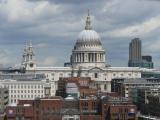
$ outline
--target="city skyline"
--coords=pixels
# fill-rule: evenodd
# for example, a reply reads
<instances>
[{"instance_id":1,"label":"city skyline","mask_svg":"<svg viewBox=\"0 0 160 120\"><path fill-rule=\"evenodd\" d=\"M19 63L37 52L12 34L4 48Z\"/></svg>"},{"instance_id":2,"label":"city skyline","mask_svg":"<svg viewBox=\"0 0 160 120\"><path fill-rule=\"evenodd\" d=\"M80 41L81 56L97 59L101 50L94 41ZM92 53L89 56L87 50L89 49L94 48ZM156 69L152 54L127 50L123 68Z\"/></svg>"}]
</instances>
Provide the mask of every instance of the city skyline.
<instances>
[{"instance_id":1,"label":"city skyline","mask_svg":"<svg viewBox=\"0 0 160 120\"><path fill-rule=\"evenodd\" d=\"M160 56L158 55L159 51L159 40L160 36L158 35L160 24L158 23L160 20L159 9L160 5L156 3L160 1L138 0L133 1L127 0L124 3L120 0L106 1L102 0L101 2L97 1L97 0L93 3L88 0L81 3L84 7L80 7L78 2L73 1L69 2L62 1L60 2L56 0L52 1L46 0L45 1L27 0L18 1L18 0L9 1L5 0L1 0L0 7L0 16L1 14L0 23L1 27L0 28L1 33L0 36L0 55L2 59L0 60L0 64L8 65L12 65L17 64L21 62L21 57L26 41L32 41L35 48L36 61L43 66L63 66L63 63L69 61L70 54L80 32L84 29L85 25L85 18L87 15L87 9L90 9L91 13L92 25L95 31L97 31L100 35L102 40L103 46L106 51L106 61L113 66L127 66L128 58L128 51L129 43L133 38L138 37L142 40L142 46L144 54L149 54L153 56L153 62L155 63L155 67L159 67L159 61ZM130 11L126 11L127 9L131 9ZM134 11L138 10L139 12Z\"/></svg>"}]
</instances>

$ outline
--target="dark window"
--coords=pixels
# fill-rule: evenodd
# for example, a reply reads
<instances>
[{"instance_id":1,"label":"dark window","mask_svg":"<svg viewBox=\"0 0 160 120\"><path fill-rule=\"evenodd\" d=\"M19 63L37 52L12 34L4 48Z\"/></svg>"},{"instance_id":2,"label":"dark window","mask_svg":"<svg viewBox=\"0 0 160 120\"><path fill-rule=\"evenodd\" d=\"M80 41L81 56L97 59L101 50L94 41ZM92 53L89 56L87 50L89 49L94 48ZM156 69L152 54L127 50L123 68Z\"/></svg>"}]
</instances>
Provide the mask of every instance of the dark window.
<instances>
[{"instance_id":1,"label":"dark window","mask_svg":"<svg viewBox=\"0 0 160 120\"><path fill-rule=\"evenodd\" d=\"M95 73L94 76L96 78L98 78L98 73Z\"/></svg>"},{"instance_id":2,"label":"dark window","mask_svg":"<svg viewBox=\"0 0 160 120\"><path fill-rule=\"evenodd\" d=\"M105 84L104 86L104 90L106 90L107 89L107 85Z\"/></svg>"}]
</instances>

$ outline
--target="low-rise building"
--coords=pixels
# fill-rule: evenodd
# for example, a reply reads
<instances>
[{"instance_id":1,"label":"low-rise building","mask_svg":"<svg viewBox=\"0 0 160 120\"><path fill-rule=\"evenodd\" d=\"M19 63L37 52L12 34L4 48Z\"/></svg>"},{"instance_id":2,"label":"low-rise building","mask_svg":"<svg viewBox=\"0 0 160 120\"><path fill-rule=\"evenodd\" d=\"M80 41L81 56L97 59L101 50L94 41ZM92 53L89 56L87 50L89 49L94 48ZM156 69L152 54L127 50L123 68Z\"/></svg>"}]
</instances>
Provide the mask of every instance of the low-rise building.
<instances>
[{"instance_id":1,"label":"low-rise building","mask_svg":"<svg viewBox=\"0 0 160 120\"><path fill-rule=\"evenodd\" d=\"M47 95L51 96L55 95L54 87L55 87L53 82L49 81L44 77L37 77L35 73L35 75L23 75L25 76L18 74L20 75L13 75L13 76L12 80L10 77L12 76L9 76L9 79L6 79L7 76L2 76L5 78L0 80L0 87L3 87L8 89L9 97L9 104L17 104L18 102L18 100L23 100L29 99L27 100L32 100L38 97L46 97Z\"/></svg>"},{"instance_id":2,"label":"low-rise building","mask_svg":"<svg viewBox=\"0 0 160 120\"><path fill-rule=\"evenodd\" d=\"M9 100L9 93L7 88L1 87L0 88L0 120L5 120L5 110L8 104Z\"/></svg>"},{"instance_id":3,"label":"low-rise building","mask_svg":"<svg viewBox=\"0 0 160 120\"><path fill-rule=\"evenodd\" d=\"M156 81L156 82L144 79L144 78L131 79L125 78L127 79L115 79L113 80L111 86L112 84L112 92L118 92L120 96L127 97L127 98L131 98L131 91L134 89L141 87L146 87L144 88L150 87L148 88L152 87L156 88L160 87L160 81Z\"/></svg>"},{"instance_id":4,"label":"low-rise building","mask_svg":"<svg viewBox=\"0 0 160 120\"><path fill-rule=\"evenodd\" d=\"M66 96L70 95L74 97L77 97L84 98L89 95L96 95L98 91L98 87L99 88L95 81L93 80L90 79L92 78L84 77L70 77L68 78L61 78L58 82L58 90L56 91L56 95L64 97L68 97Z\"/></svg>"},{"instance_id":5,"label":"low-rise building","mask_svg":"<svg viewBox=\"0 0 160 120\"><path fill-rule=\"evenodd\" d=\"M9 93L7 88L0 88L0 114L3 114L5 109L8 104L9 98Z\"/></svg>"},{"instance_id":6,"label":"low-rise building","mask_svg":"<svg viewBox=\"0 0 160 120\"><path fill-rule=\"evenodd\" d=\"M133 101L137 106L138 108L141 112L141 114L146 115L150 116L148 115L150 115L158 117L160 117L159 110L160 112L160 88L155 88L151 87L145 88L147 87L139 87L141 88L137 88L133 90L132 89L131 96L131 97Z\"/></svg>"},{"instance_id":7,"label":"low-rise building","mask_svg":"<svg viewBox=\"0 0 160 120\"><path fill-rule=\"evenodd\" d=\"M75 98L71 96L69 96L65 98L59 97L51 97L32 100L20 100L18 105L16 106L8 106L6 110L7 118L7 120L16 120L20 119L31 120L89 120L87 119L94 120L110 120L117 119L132 120L136 120L136 115L137 111L136 106L132 104L129 100L123 97L118 97L104 96L100 97L94 96L89 96L85 98Z\"/></svg>"},{"instance_id":8,"label":"low-rise building","mask_svg":"<svg viewBox=\"0 0 160 120\"><path fill-rule=\"evenodd\" d=\"M132 104L132 103L129 99L122 97L113 97L109 96L105 97L102 96L102 102L101 100L102 104L101 103L102 107L102 112L103 120L134 120L138 119L136 118L137 110L136 106Z\"/></svg>"},{"instance_id":9,"label":"low-rise building","mask_svg":"<svg viewBox=\"0 0 160 120\"><path fill-rule=\"evenodd\" d=\"M141 112L142 115L147 116L151 116L156 118L157 116L157 119L155 120L159 120L160 118L160 111L159 113L160 109L160 96L156 95L155 96L153 95L149 95L147 98L147 103L143 103L139 104L139 108ZM138 102L140 102L139 100ZM143 98L142 99L143 101Z\"/></svg>"}]
</instances>

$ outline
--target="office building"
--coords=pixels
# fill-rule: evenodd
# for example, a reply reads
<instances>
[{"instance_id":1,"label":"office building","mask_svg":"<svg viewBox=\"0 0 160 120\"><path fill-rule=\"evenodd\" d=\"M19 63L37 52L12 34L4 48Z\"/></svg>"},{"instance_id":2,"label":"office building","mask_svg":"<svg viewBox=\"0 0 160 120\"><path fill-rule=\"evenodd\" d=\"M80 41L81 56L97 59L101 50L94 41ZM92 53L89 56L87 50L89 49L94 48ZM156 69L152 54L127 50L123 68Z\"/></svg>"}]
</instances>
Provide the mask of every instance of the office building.
<instances>
[{"instance_id":1,"label":"office building","mask_svg":"<svg viewBox=\"0 0 160 120\"><path fill-rule=\"evenodd\" d=\"M141 53L142 53L141 40L139 38L135 38L130 42L129 47L129 60L138 61L142 59L141 56L142 56Z\"/></svg>"},{"instance_id":2,"label":"office building","mask_svg":"<svg viewBox=\"0 0 160 120\"><path fill-rule=\"evenodd\" d=\"M139 67L144 68L153 69L154 65L152 61L152 56L148 55L144 56L142 56L142 44L140 39L139 38L135 38L132 40L131 41L129 45L129 57L128 66L131 67Z\"/></svg>"},{"instance_id":3,"label":"office building","mask_svg":"<svg viewBox=\"0 0 160 120\"><path fill-rule=\"evenodd\" d=\"M154 63L152 61L152 56L148 55L146 56L142 56L142 67L144 68L153 69L154 67Z\"/></svg>"},{"instance_id":4,"label":"office building","mask_svg":"<svg viewBox=\"0 0 160 120\"><path fill-rule=\"evenodd\" d=\"M118 92L120 96L127 97L127 98L131 98L132 94L132 90L136 89L140 87L153 88L153 87L157 88L160 87L160 81L155 82L149 81L143 78L135 79L129 79L125 78L127 79L116 79L112 80L112 92Z\"/></svg>"}]
</instances>

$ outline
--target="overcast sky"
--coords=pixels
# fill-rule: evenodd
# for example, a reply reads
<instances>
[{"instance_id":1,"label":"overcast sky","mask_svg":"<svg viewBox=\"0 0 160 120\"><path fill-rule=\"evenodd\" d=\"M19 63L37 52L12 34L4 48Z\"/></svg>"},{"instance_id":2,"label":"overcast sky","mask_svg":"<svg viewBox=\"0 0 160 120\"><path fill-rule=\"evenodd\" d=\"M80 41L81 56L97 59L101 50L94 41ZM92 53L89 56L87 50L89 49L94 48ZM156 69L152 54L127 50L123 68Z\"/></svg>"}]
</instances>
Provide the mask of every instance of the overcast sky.
<instances>
[{"instance_id":1,"label":"overcast sky","mask_svg":"<svg viewBox=\"0 0 160 120\"><path fill-rule=\"evenodd\" d=\"M142 40L143 48L143 55L152 55L156 67L160 68L160 0L0 0L0 64L7 66L14 66L20 64L22 57L22 53L26 42L32 41L34 48L36 60L39 66L63 66L63 63L69 61L70 55L79 33L84 29L85 23L85 19L87 14L87 10L90 9L91 16L92 20L92 25L95 31L99 33L101 37L103 46L106 51L106 61L113 66L127 66L128 60L128 45L132 38L138 37Z\"/></svg>"}]
</instances>

